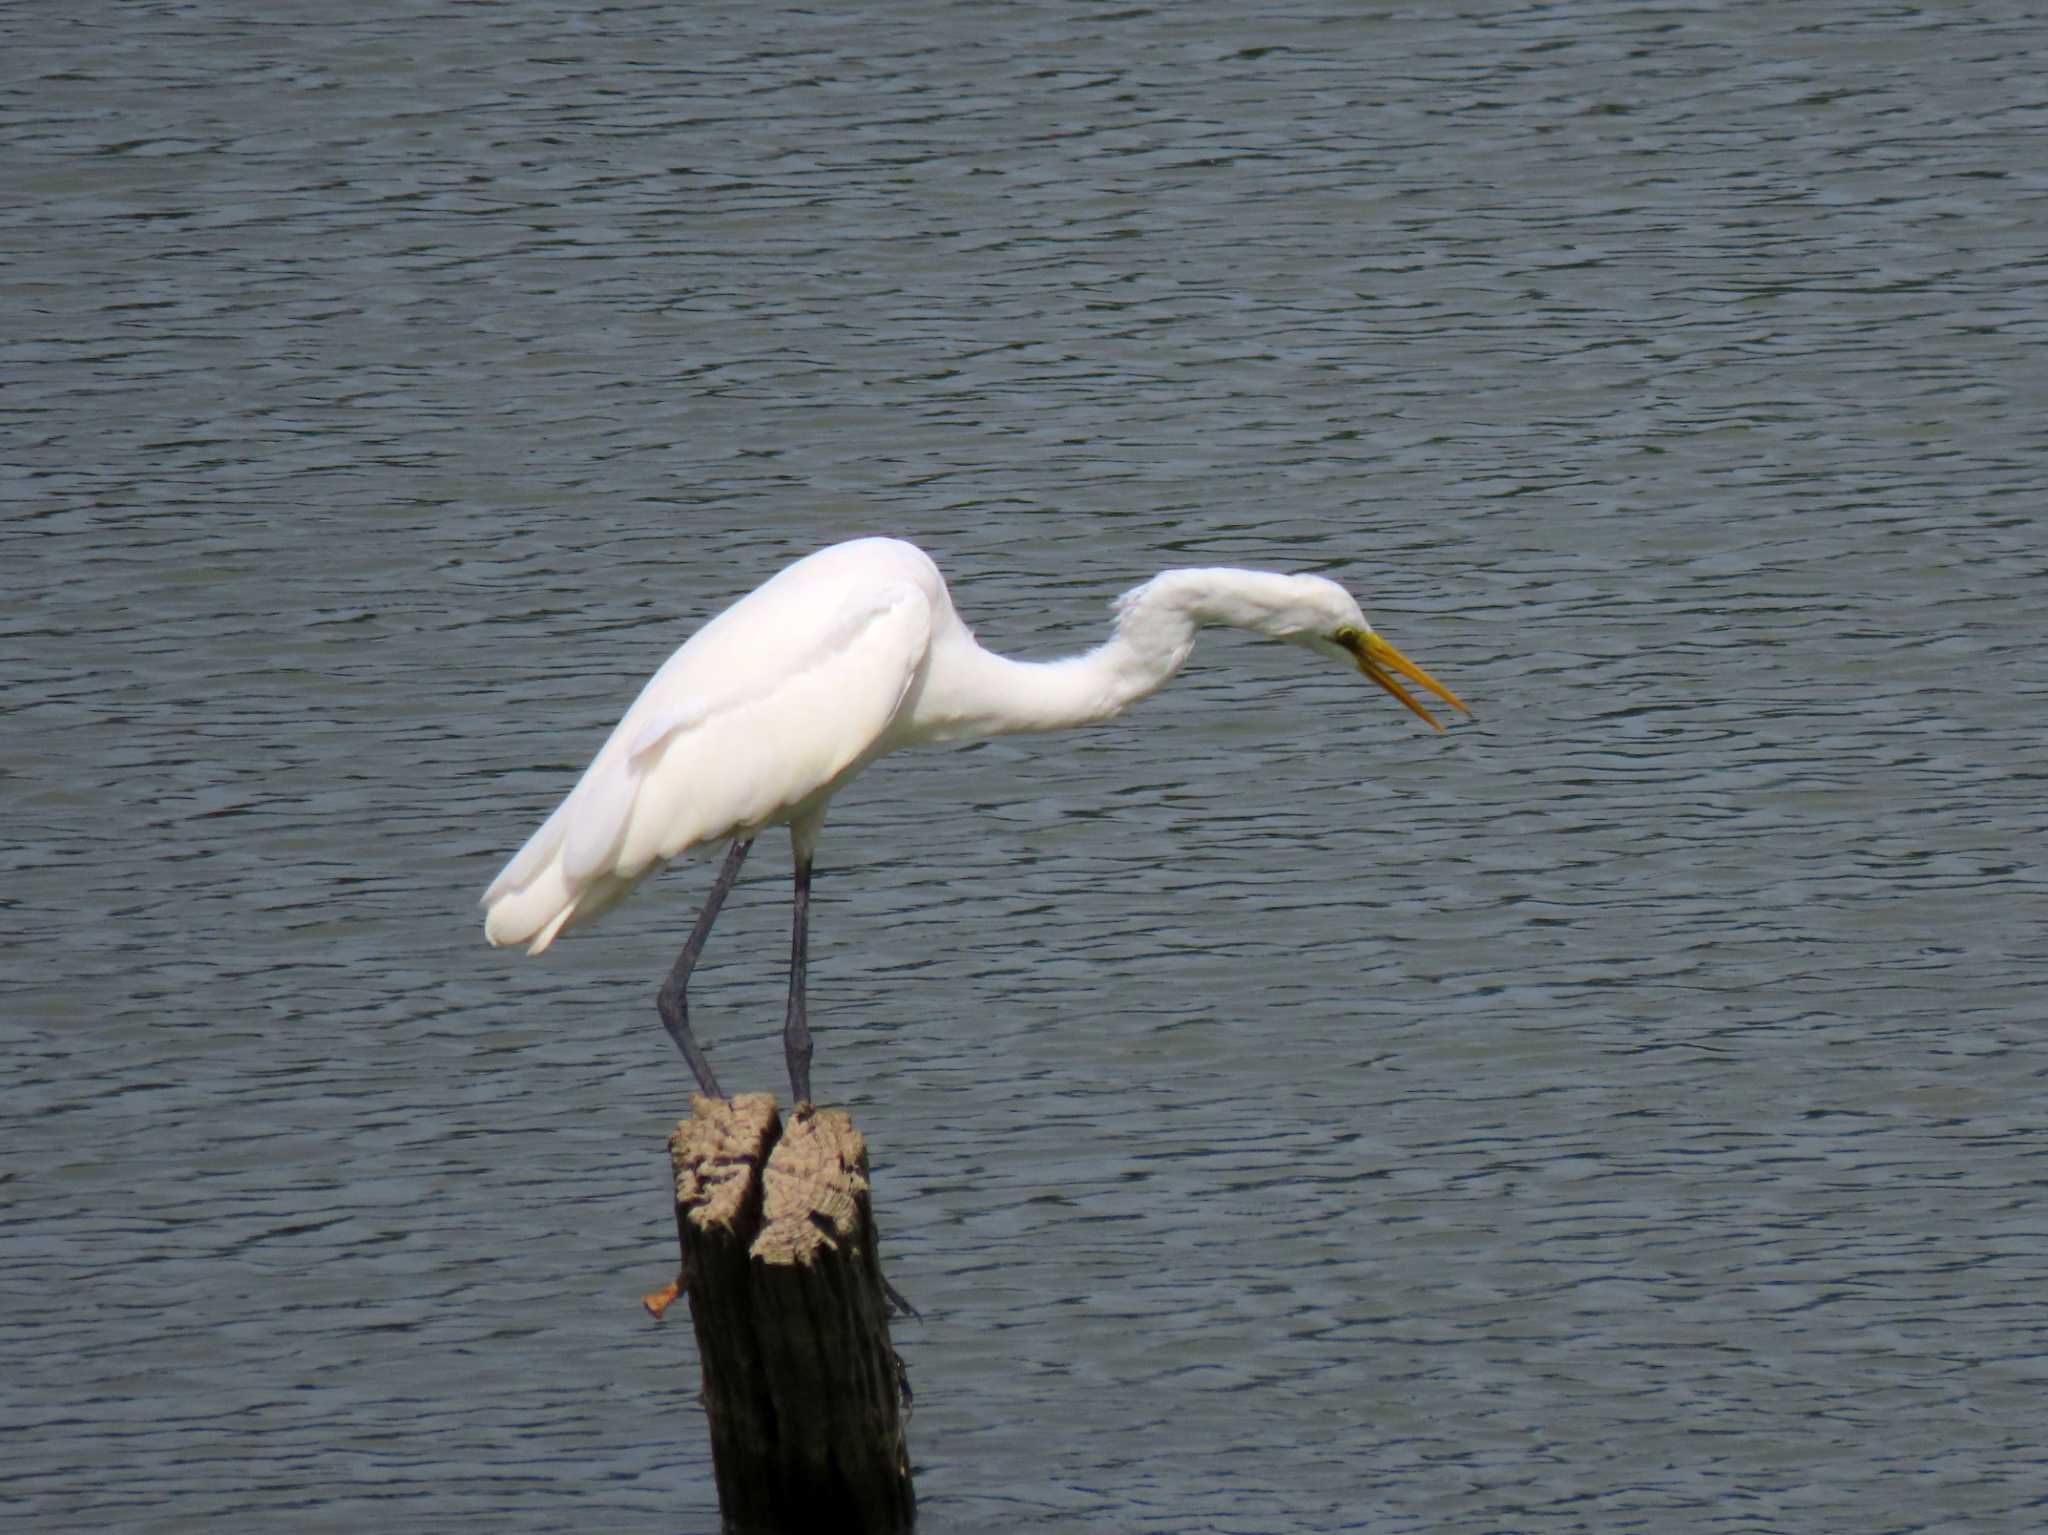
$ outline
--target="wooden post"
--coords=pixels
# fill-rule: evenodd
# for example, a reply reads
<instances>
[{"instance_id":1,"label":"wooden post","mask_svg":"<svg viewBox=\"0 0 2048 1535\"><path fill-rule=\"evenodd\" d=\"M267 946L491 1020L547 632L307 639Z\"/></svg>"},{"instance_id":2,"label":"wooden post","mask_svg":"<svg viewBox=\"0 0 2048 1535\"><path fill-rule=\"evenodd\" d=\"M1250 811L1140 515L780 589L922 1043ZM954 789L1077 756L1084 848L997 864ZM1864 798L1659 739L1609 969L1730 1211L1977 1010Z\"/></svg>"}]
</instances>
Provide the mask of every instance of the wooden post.
<instances>
[{"instance_id":1,"label":"wooden post","mask_svg":"<svg viewBox=\"0 0 2048 1535\"><path fill-rule=\"evenodd\" d=\"M900 1366L889 1339L863 1139L844 1112L801 1106L785 1127L769 1094L752 1094L725 1101L699 1095L669 1141L682 1268L678 1283L688 1295L700 1356L721 1514L726 1535L899 1535L914 1524L914 1502L902 1415ZM665 1300L648 1298L657 1315Z\"/></svg>"}]
</instances>

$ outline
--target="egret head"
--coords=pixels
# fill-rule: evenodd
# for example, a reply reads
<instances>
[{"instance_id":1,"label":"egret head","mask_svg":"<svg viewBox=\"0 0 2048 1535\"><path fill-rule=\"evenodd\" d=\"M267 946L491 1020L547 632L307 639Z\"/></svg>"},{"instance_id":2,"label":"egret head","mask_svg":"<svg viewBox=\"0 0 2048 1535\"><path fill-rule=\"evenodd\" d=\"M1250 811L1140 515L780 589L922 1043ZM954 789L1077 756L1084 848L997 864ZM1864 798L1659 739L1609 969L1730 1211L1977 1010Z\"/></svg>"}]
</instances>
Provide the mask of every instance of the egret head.
<instances>
[{"instance_id":1,"label":"egret head","mask_svg":"<svg viewBox=\"0 0 2048 1535\"><path fill-rule=\"evenodd\" d=\"M1195 627L1206 624L1231 626L1296 644L1358 669L1433 727L1443 727L1396 678L1406 678L1467 714L1463 702L1374 631L1357 602L1342 586L1322 576L1218 568L1168 571L1123 594L1116 602L1121 636L1172 657L1164 677L1187 656Z\"/></svg>"},{"instance_id":2,"label":"egret head","mask_svg":"<svg viewBox=\"0 0 2048 1535\"><path fill-rule=\"evenodd\" d=\"M1285 616L1286 627L1266 631L1358 669L1431 726L1441 731L1442 725L1398 679L1405 677L1464 713L1471 712L1456 695L1373 630L1355 599L1336 583L1320 576L1301 575L1288 578L1294 597Z\"/></svg>"}]
</instances>

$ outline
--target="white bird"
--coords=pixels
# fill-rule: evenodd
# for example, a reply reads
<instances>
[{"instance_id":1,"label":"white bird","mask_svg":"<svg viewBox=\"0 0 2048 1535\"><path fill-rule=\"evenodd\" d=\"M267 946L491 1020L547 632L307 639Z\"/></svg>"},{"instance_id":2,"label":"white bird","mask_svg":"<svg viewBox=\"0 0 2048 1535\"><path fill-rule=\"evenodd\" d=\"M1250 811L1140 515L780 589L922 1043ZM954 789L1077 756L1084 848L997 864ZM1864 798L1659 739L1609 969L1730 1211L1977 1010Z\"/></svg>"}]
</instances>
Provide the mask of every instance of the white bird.
<instances>
[{"instance_id":1,"label":"white bird","mask_svg":"<svg viewBox=\"0 0 2048 1535\"><path fill-rule=\"evenodd\" d=\"M1087 654L1046 662L1012 661L982 648L954 610L942 573L922 549L897 539L865 538L830 546L796 562L720 613L675 651L643 688L571 792L483 893L488 941L543 953L561 934L610 910L653 870L692 846L730 842L705 905L656 1001L664 1023L707 1095L725 1096L689 1028L685 989L713 922L759 832L786 824L796 862L791 976L783 1041L795 1101L809 1102L810 1037L805 1001L809 898L815 849L830 796L871 761L902 746L1075 726L1110 718L1159 689L1186 661L1199 628L1221 624L1284 640L1360 670L1432 726L1443 728L1396 678L1404 676L1467 714L1464 703L1372 629L1354 598L1323 576L1217 568L1168 570L1117 598L1112 636Z\"/></svg>"}]
</instances>

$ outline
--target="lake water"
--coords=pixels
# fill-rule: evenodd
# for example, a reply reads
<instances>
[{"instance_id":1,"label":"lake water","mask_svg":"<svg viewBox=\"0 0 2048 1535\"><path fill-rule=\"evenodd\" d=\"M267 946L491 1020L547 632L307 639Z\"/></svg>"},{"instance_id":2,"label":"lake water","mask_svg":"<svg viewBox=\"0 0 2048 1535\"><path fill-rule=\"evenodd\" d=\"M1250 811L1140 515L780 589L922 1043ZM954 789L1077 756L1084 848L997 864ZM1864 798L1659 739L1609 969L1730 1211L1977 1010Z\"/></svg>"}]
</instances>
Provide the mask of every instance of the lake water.
<instances>
[{"instance_id":1,"label":"lake water","mask_svg":"<svg viewBox=\"0 0 2048 1535\"><path fill-rule=\"evenodd\" d=\"M1213 634L1172 689L1104 728L892 758L841 796L822 850L812 956L817 1088L868 1133L889 1272L924 1314L896 1330L916 1391L913 1445L925 1531L2033 1531L2048 1504L2043 600L2048 593L2048 31L2026 5L987 6L123 5L0 15L1 676L0 1511L23 1530L712 1530L717 1519L689 1330L636 1306L674 1267L661 1142L689 1086L650 1001L711 873L691 862L534 963L484 947L474 897L569 783L642 679L697 622L801 552L855 532L895 531L931 548L988 644L1046 656L1096 639L1106 599L1162 565L1224 563L1328 571L1477 714L1439 738L1363 683L1283 647ZM788 854L765 838L699 972L694 1015L729 1086L778 1088Z\"/></svg>"}]
</instances>

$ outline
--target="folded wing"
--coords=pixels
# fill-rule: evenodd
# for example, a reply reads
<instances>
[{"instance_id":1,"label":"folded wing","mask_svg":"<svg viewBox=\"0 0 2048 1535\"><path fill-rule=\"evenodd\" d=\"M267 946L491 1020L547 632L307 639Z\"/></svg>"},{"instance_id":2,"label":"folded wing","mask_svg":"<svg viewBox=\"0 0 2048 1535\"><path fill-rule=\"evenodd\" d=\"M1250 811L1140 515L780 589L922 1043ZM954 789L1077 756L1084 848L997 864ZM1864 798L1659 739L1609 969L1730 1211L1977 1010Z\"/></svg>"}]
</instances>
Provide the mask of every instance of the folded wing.
<instances>
[{"instance_id":1,"label":"folded wing","mask_svg":"<svg viewBox=\"0 0 2048 1535\"><path fill-rule=\"evenodd\" d=\"M922 670L933 626L932 600L915 580L894 581L848 593L820 590L816 582L778 578L723 612L669 658L618 724L574 789L485 891L486 933L492 944L524 943L538 954L562 932L611 908L654 868L692 846L746 834L817 808L849 773L888 746L888 732Z\"/></svg>"}]
</instances>

